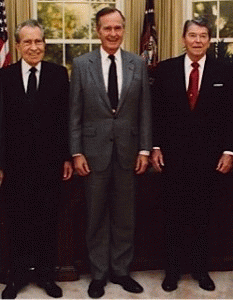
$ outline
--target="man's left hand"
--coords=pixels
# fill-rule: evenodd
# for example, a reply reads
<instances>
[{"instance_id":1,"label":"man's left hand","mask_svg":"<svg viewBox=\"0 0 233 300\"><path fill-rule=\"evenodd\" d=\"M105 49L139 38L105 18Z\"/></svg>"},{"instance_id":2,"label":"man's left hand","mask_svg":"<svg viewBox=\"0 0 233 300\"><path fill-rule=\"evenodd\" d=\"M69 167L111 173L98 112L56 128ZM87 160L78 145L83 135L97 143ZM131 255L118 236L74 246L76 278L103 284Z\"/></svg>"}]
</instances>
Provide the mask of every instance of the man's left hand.
<instances>
[{"instance_id":1,"label":"man's left hand","mask_svg":"<svg viewBox=\"0 0 233 300\"><path fill-rule=\"evenodd\" d=\"M70 179L73 173L73 169L72 164L70 161L66 161L64 162L63 173L63 180L66 181Z\"/></svg>"},{"instance_id":2,"label":"man's left hand","mask_svg":"<svg viewBox=\"0 0 233 300\"><path fill-rule=\"evenodd\" d=\"M141 154L139 154L136 161L136 165L135 170L136 174L142 174L146 171L149 161L149 157L145 155Z\"/></svg>"},{"instance_id":3,"label":"man's left hand","mask_svg":"<svg viewBox=\"0 0 233 300\"><path fill-rule=\"evenodd\" d=\"M221 173L226 174L230 172L232 170L233 166L233 155L227 154L222 154L222 155L219 160L216 170L220 172Z\"/></svg>"}]
</instances>

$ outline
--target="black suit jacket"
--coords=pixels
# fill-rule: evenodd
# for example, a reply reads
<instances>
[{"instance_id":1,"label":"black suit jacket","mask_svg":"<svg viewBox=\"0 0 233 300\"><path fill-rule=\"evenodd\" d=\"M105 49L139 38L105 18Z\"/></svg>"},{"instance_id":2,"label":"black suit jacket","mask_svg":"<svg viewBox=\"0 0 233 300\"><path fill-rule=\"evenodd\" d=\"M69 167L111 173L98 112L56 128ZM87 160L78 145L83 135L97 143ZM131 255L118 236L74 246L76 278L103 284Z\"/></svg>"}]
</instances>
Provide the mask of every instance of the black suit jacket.
<instances>
[{"instance_id":1,"label":"black suit jacket","mask_svg":"<svg viewBox=\"0 0 233 300\"><path fill-rule=\"evenodd\" d=\"M58 175L61 170L63 162L70 158L68 147L68 131L67 118L69 85L67 71L65 68L52 63L42 62L39 86L35 101L32 102L28 99L24 89L21 71L21 60L2 71L3 116L5 132L4 139L5 151L1 161L3 161L6 175L21 173L25 170L36 169L43 174L45 178L51 178Z\"/></svg>"},{"instance_id":2,"label":"black suit jacket","mask_svg":"<svg viewBox=\"0 0 233 300\"><path fill-rule=\"evenodd\" d=\"M197 163L203 168L204 165L215 169L219 157L223 151L228 150L233 151L233 134L232 83L232 72L229 67L207 57L205 65L197 104L193 111L190 110L186 92L184 68L184 54L182 56L164 61L160 63L157 69L155 83L152 93L153 97L153 145L161 147L165 160L165 164L175 166L182 168L185 162L195 159Z\"/></svg>"}]
</instances>

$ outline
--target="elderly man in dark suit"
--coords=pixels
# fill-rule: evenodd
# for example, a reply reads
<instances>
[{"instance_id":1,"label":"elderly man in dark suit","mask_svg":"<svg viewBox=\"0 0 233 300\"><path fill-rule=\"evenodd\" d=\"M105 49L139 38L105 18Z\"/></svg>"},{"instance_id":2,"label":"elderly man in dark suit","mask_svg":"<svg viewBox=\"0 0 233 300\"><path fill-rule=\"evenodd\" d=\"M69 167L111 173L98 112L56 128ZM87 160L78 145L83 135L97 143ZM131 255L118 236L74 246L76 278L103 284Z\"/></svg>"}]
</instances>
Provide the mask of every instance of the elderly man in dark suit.
<instances>
[{"instance_id":1,"label":"elderly man in dark suit","mask_svg":"<svg viewBox=\"0 0 233 300\"><path fill-rule=\"evenodd\" d=\"M28 282L27 272L31 267L35 268L38 278L38 283L51 297L62 297L62 290L55 284L53 273L55 265L56 249L56 224L59 194L62 179L67 180L71 177L72 173L68 143L68 104L69 86L67 70L63 67L43 61L45 50L44 32L42 26L35 20L28 20L18 26L15 33L16 47L21 55L21 60L5 69L2 73L4 141L5 150L2 169L5 175L2 186L4 190L6 209L10 222L9 236L10 240L10 256L11 260L9 282L2 294L2 299L14 299L21 287Z\"/></svg>"},{"instance_id":2,"label":"elderly man in dark suit","mask_svg":"<svg viewBox=\"0 0 233 300\"><path fill-rule=\"evenodd\" d=\"M71 152L73 156L75 169L79 175L85 177L85 188L88 210L87 243L93 279L88 290L89 296L95 298L101 297L104 293L104 287L108 278L113 282L122 286L125 290L137 293L142 292L143 288L129 276L129 266L133 258L134 220L134 197L135 189L134 175L143 173L146 169L148 162L148 155L151 148L150 95L146 68L145 64L141 58L120 49L123 37L125 24L125 18L119 10L107 7L97 13L96 18L97 32L102 44L99 49L75 59L71 78L71 117L70 122Z\"/></svg>"},{"instance_id":3,"label":"elderly man in dark suit","mask_svg":"<svg viewBox=\"0 0 233 300\"><path fill-rule=\"evenodd\" d=\"M197 279L201 288L210 291L215 289L214 283L209 276L207 263L208 253L208 236L209 214L214 205L216 198L219 177L231 171L233 162L233 132L232 128L233 118L231 84L232 86L232 75L230 69L217 61L213 61L206 53L210 44L211 32L206 21L202 19L188 21L184 24L183 41L186 48L186 54L179 57L167 60L160 63L157 70L155 84L153 92L154 117L153 130L153 143L152 162L156 171L164 173L164 206L166 213L165 237L166 249L166 276L162 286L165 291L172 291L176 289L181 270L181 266L184 261L188 263L195 279Z\"/></svg>"}]
</instances>

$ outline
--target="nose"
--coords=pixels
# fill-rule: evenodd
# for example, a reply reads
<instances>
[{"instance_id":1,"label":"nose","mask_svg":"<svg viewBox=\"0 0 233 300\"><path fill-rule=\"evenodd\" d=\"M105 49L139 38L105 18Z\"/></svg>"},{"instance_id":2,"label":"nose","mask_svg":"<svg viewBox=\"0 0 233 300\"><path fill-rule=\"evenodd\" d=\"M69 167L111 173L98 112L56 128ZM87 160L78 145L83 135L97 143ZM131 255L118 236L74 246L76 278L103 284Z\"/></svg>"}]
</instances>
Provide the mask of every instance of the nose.
<instances>
[{"instance_id":1,"label":"nose","mask_svg":"<svg viewBox=\"0 0 233 300\"><path fill-rule=\"evenodd\" d=\"M196 39L195 37L196 42L200 42L200 40L201 40L199 35L196 35Z\"/></svg>"},{"instance_id":2,"label":"nose","mask_svg":"<svg viewBox=\"0 0 233 300\"><path fill-rule=\"evenodd\" d=\"M115 36L117 33L115 29L113 28L112 27L110 34L113 36Z\"/></svg>"},{"instance_id":3,"label":"nose","mask_svg":"<svg viewBox=\"0 0 233 300\"><path fill-rule=\"evenodd\" d=\"M37 44L34 42L32 42L30 46L30 48L34 50L35 49L37 49Z\"/></svg>"}]
</instances>

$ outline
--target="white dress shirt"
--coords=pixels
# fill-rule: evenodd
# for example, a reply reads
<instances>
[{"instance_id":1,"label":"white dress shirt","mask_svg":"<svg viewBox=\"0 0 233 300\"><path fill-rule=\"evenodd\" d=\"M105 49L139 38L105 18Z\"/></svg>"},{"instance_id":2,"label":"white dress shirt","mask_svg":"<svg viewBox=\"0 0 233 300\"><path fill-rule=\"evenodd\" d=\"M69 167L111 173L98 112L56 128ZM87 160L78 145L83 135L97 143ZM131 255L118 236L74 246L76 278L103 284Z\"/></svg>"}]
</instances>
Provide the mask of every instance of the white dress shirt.
<instances>
[{"instance_id":1,"label":"white dress shirt","mask_svg":"<svg viewBox=\"0 0 233 300\"><path fill-rule=\"evenodd\" d=\"M101 61L103 74L106 91L107 93L108 91L108 86L109 70L111 62L110 58L108 56L110 55L101 47L100 46ZM116 66L117 76L118 94L118 98L120 99L122 89L123 75L122 68L122 64L121 49L119 48L115 54L114 53Z\"/></svg>"},{"instance_id":2,"label":"white dress shirt","mask_svg":"<svg viewBox=\"0 0 233 300\"><path fill-rule=\"evenodd\" d=\"M22 59L22 75L23 81L25 92L26 93L27 91L28 79L31 72L30 73L30 69L33 67L31 66L27 63L26 63L24 59ZM36 70L35 74L37 79L37 89L39 85L39 81L41 69L41 62L40 62L35 66Z\"/></svg>"}]
</instances>

